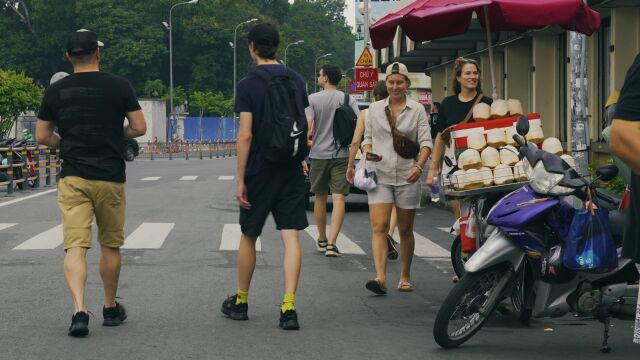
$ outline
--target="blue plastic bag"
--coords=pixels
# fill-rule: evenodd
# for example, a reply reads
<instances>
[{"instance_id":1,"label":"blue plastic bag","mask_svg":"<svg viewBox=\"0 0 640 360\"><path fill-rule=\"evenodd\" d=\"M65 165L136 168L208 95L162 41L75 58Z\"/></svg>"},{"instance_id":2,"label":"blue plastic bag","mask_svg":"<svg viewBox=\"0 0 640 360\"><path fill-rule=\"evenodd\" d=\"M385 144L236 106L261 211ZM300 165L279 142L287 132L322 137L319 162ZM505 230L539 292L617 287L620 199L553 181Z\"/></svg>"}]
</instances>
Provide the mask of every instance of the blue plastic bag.
<instances>
[{"instance_id":1,"label":"blue plastic bag","mask_svg":"<svg viewBox=\"0 0 640 360\"><path fill-rule=\"evenodd\" d=\"M618 264L618 259L616 247L612 237L608 221L608 211L603 209L594 209L590 208L576 211L572 220L567 241L565 245L564 258L564 264L567 268L575 270L604 270L616 268Z\"/></svg>"}]
</instances>

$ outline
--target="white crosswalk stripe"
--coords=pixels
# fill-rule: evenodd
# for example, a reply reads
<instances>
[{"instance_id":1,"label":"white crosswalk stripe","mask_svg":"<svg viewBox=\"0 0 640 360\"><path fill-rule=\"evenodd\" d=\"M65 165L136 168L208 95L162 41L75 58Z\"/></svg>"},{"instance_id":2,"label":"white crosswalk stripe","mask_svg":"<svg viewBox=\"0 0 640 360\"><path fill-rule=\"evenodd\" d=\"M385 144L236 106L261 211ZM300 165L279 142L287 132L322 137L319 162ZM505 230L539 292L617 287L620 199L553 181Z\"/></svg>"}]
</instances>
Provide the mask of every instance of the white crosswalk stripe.
<instances>
[{"instance_id":1,"label":"white crosswalk stripe","mask_svg":"<svg viewBox=\"0 0 640 360\"><path fill-rule=\"evenodd\" d=\"M339 233L337 238L336 245L342 254L347 254L366 255L362 248L342 233ZM314 242L315 243L319 235L318 228L316 225L309 225L305 231L309 234ZM330 227L327 227L327 235L329 232Z\"/></svg>"},{"instance_id":2,"label":"white crosswalk stripe","mask_svg":"<svg viewBox=\"0 0 640 360\"><path fill-rule=\"evenodd\" d=\"M218 180L233 180L236 178L233 176L220 176L219 175Z\"/></svg>"},{"instance_id":3,"label":"white crosswalk stripe","mask_svg":"<svg viewBox=\"0 0 640 360\"><path fill-rule=\"evenodd\" d=\"M161 248L165 240L175 225L174 223L145 223L147 222L141 224L138 228L125 239L125 243L122 249L157 249Z\"/></svg>"},{"instance_id":4,"label":"white crosswalk stripe","mask_svg":"<svg viewBox=\"0 0 640 360\"><path fill-rule=\"evenodd\" d=\"M63 243L63 230L62 225L58 225L35 236L15 247L13 250L45 250L54 249L59 246Z\"/></svg>"},{"instance_id":5,"label":"white crosswalk stripe","mask_svg":"<svg viewBox=\"0 0 640 360\"><path fill-rule=\"evenodd\" d=\"M239 248L241 232L241 228L240 224L224 224L221 241L219 249L221 251L237 251ZM256 243L256 251L261 253L261 242L259 237Z\"/></svg>"},{"instance_id":6,"label":"white crosswalk stripe","mask_svg":"<svg viewBox=\"0 0 640 360\"><path fill-rule=\"evenodd\" d=\"M157 177L146 177L139 180L143 181L156 181L160 179L161 177L159 176L155 176Z\"/></svg>"},{"instance_id":7,"label":"white crosswalk stripe","mask_svg":"<svg viewBox=\"0 0 640 360\"><path fill-rule=\"evenodd\" d=\"M181 181L194 181L199 177L197 176L183 176L178 180Z\"/></svg>"},{"instance_id":8,"label":"white crosswalk stripe","mask_svg":"<svg viewBox=\"0 0 640 360\"><path fill-rule=\"evenodd\" d=\"M16 223L0 223L0 231L11 227L17 225Z\"/></svg>"},{"instance_id":9,"label":"white crosswalk stripe","mask_svg":"<svg viewBox=\"0 0 640 360\"><path fill-rule=\"evenodd\" d=\"M421 235L416 232L414 232L415 245L414 250L414 255L418 257L425 258L431 258L435 259L442 258L450 258L450 252L439 245L435 243L429 239ZM400 239L397 229L394 235L394 239L400 243Z\"/></svg>"},{"instance_id":10,"label":"white crosswalk stripe","mask_svg":"<svg viewBox=\"0 0 640 360\"><path fill-rule=\"evenodd\" d=\"M450 233L451 229L451 227L437 227L437 229L446 233Z\"/></svg>"}]
</instances>

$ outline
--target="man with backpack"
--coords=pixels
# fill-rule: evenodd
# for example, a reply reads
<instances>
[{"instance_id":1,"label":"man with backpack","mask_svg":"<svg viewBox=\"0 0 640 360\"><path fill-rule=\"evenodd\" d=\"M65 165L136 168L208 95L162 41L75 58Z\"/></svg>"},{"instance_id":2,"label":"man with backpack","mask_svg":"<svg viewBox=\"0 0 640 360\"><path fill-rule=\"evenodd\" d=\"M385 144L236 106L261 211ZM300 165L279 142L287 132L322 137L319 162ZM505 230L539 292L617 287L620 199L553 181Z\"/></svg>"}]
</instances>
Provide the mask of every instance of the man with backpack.
<instances>
[{"instance_id":1,"label":"man with backpack","mask_svg":"<svg viewBox=\"0 0 640 360\"><path fill-rule=\"evenodd\" d=\"M311 162L309 175L311 186L311 192L315 194L314 213L319 235L317 241L319 250L324 252L326 257L336 257L342 255L335 244L345 216L345 198L349 191L349 184L346 180L346 175L348 159L348 148L351 143L356 126L358 110L356 101L349 95L337 90L337 86L342 78L341 69L334 65L324 64L317 75L319 84L324 90L309 96L309 106L306 110L309 128L313 130L313 141L310 153ZM330 237L326 234L327 201L329 190L332 194L333 206Z\"/></svg>"},{"instance_id":2,"label":"man with backpack","mask_svg":"<svg viewBox=\"0 0 640 360\"><path fill-rule=\"evenodd\" d=\"M250 55L257 65L256 69L243 78L237 85L235 111L240 114L240 128L237 140L237 198L240 208L241 239L237 258L238 278L237 293L223 301L221 312L234 320L248 320L248 293L256 262L256 242L261 233L267 217L272 213L284 245L284 297L280 312L279 326L286 330L297 330L299 327L295 305L295 297L301 266L301 251L298 232L308 226L305 205L306 192L302 163L307 154L307 124L303 109L309 104L302 77L279 63L275 57L279 42L278 30L270 23L261 23L252 28L248 34Z\"/></svg>"}]
</instances>

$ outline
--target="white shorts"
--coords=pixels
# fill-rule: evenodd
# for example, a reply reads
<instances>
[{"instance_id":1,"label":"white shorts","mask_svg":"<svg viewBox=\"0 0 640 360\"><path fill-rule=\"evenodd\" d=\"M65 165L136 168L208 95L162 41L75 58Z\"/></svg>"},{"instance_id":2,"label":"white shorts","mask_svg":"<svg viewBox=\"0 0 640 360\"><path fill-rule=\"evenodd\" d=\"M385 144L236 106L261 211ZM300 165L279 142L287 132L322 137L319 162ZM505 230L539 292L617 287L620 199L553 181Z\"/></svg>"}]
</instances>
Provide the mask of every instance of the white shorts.
<instances>
[{"instance_id":1,"label":"white shorts","mask_svg":"<svg viewBox=\"0 0 640 360\"><path fill-rule=\"evenodd\" d=\"M420 208L421 189L420 184L420 179L414 183L405 185L395 186L393 185L379 184L372 190L368 192L368 204L394 204L397 208L404 209L416 209Z\"/></svg>"}]
</instances>

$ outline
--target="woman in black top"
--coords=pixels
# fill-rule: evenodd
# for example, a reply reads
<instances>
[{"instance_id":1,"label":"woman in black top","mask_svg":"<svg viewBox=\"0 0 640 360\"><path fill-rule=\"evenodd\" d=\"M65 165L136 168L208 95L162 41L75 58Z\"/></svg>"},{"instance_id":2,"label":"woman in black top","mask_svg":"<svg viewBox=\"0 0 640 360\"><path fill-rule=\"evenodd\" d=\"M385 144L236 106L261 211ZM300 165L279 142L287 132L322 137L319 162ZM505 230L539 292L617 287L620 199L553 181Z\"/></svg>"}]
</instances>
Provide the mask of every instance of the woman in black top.
<instances>
[{"instance_id":1,"label":"woman in black top","mask_svg":"<svg viewBox=\"0 0 640 360\"><path fill-rule=\"evenodd\" d=\"M492 99L482 95L480 73L480 69L478 64L474 59L458 58L454 64L455 77L453 81L453 87L455 95L448 96L443 100L439 110L436 126L437 130L437 134L431 163L426 181L428 186L431 186L434 177L438 176L442 167L443 156L446 152L450 158L454 155L451 149L445 150L445 142L442 136L444 130L463 121L469 112L471 111L478 96L482 96L481 102L491 105ZM456 221L460 216L460 202L454 199L451 203ZM473 122L473 116L468 121Z\"/></svg>"}]
</instances>

